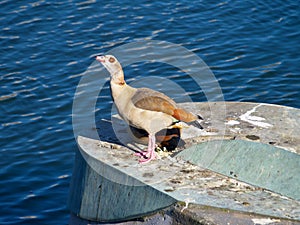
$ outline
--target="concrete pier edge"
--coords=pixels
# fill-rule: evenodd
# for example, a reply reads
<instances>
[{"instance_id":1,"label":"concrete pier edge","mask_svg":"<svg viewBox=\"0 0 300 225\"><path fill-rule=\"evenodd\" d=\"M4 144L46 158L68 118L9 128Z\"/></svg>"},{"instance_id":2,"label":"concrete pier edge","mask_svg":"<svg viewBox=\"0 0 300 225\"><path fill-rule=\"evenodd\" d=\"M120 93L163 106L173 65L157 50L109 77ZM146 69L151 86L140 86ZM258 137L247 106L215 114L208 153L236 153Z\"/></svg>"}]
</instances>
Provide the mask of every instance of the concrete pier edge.
<instances>
[{"instance_id":1,"label":"concrete pier edge","mask_svg":"<svg viewBox=\"0 0 300 225\"><path fill-rule=\"evenodd\" d=\"M193 220L193 224L222 224L255 224L255 221L264 220L274 224L300 224L300 204L296 187L300 186L299 174L300 166L299 156L300 152L300 110L295 108L259 103L226 102L226 118L218 118L218 102L213 103L214 121L211 120L212 103L182 103L194 113L201 113L205 119L203 123L204 131L199 132L192 129L183 130L182 138L186 141L186 147L176 152L172 155L163 155L161 159L145 165L139 165L132 152L142 146L131 145L130 136L123 138L123 142L127 147L105 140L99 131L101 141L92 139L88 137L78 137L79 150L77 154L71 184L68 205L71 212L70 224L96 224L115 222L122 224L155 224L150 222L163 220L165 224L184 224L184 219ZM191 149L196 146L204 146L224 139L225 146L212 154L212 158L205 158L207 146L202 148L202 153L197 158ZM236 154L252 156L254 151L257 157L252 160L237 157L235 163L227 163L229 159L222 161L220 157L224 151L233 148L239 149ZM114 132L123 132L126 126L120 119L112 118L112 123L119 125L114 127ZM271 172L276 169L279 177L291 191L286 191L279 181L274 183L264 182L268 176L273 180L277 178L276 173ZM241 171L246 164L249 169L261 171L261 180L257 180L255 174ZM269 155L268 151L275 152L273 161L266 165L266 161L259 159L261 149L264 159ZM286 169L279 165L282 157L292 155ZM232 143L241 142L241 146L233 147ZM148 217L153 218L145 221L135 219ZM240 159L244 164L234 167ZM100 129L105 130L105 126L100 125ZM243 151L243 145L249 145ZM267 173L266 168L273 168ZM229 168L227 164L235 165ZM286 174L291 174L288 180ZM234 152L230 158L234 158ZM88 221L97 221L92 223Z\"/></svg>"}]
</instances>

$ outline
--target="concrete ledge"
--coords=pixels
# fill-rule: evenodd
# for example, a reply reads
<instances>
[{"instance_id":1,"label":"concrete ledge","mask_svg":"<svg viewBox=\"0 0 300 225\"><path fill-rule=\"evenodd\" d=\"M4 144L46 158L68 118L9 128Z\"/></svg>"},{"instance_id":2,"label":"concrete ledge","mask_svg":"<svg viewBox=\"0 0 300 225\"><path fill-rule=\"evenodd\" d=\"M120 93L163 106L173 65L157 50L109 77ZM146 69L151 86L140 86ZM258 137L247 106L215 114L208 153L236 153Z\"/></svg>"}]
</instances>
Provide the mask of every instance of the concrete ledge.
<instances>
[{"instance_id":1,"label":"concrete ledge","mask_svg":"<svg viewBox=\"0 0 300 225\"><path fill-rule=\"evenodd\" d=\"M251 218L251 215L265 215L260 218L276 217L281 224L297 224L300 219L300 211L299 192L296 187L300 186L299 177L300 159L299 161L300 145L300 109L265 104L247 103L217 103L186 103L185 106L195 113L201 113L205 119L204 124L205 130L201 131L188 128L183 130L182 137L186 143L184 148L178 149L170 155L164 153L160 159L145 165L138 164L136 159L133 155L133 150L139 149L141 145L133 143L127 127L124 123L116 117L112 118L111 124L116 135L109 138L108 127L109 123L99 124L99 134L101 141L86 137L78 137L78 143L81 153L78 152L71 184L69 203L69 207L72 213L85 220L90 220L106 222L121 221L143 217L156 212L164 208L174 213L172 218L178 218L192 212L201 215L198 220L199 224L215 224L219 224L218 219L225 215L229 218L229 223L234 224L235 215L242 215L240 219ZM226 140L230 143L250 143L247 148L246 161L235 162L239 167L228 167L226 159L227 154L222 154L226 148L221 147L216 151L206 152L210 148L206 146L201 150L206 154L195 155L195 146L207 145L211 147L214 140ZM264 170L278 164L278 168L273 168L269 171L276 170L284 171L280 159L287 154L293 154L293 162L286 165L288 170L281 174L281 178L291 186L291 190L298 192L294 195L287 194L283 188L277 188L279 184L268 186L262 182L266 178ZM262 181L254 183L255 173L240 173L244 162L247 162L247 167L249 171L261 168ZM168 208L176 202L183 202L187 207L184 215L177 210ZM277 159L270 163L267 157L268 151L279 152ZM267 147L261 149L263 157L259 160L259 143ZM253 148L257 157L249 161ZM293 174L288 179L284 179L289 170ZM243 156L243 151L236 151L236 155ZM229 213L224 214L220 208ZM274 179L275 173L269 179ZM199 220L205 218L204 223Z\"/></svg>"},{"instance_id":2,"label":"concrete ledge","mask_svg":"<svg viewBox=\"0 0 300 225\"><path fill-rule=\"evenodd\" d=\"M299 225L300 223L299 221L285 219L273 217L268 217L261 215L230 210L220 209L212 207L190 204L186 210L184 204L175 204L167 208L159 211L154 214L150 214L147 216L128 221L111 223L90 221L80 218L73 214L71 214L69 224L74 225L102 225L106 224L125 225L186 225L190 224L195 225L218 225L222 224L243 225L266 224L279 225Z\"/></svg>"}]
</instances>

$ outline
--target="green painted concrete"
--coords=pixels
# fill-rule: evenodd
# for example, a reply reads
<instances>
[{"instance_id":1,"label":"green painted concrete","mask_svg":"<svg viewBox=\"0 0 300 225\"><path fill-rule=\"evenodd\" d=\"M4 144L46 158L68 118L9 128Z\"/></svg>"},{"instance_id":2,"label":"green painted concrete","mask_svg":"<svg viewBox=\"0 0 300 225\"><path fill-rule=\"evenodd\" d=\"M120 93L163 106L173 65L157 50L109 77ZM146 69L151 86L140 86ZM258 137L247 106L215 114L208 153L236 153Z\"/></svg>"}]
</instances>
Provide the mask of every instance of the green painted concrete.
<instances>
[{"instance_id":1,"label":"green painted concrete","mask_svg":"<svg viewBox=\"0 0 300 225\"><path fill-rule=\"evenodd\" d=\"M269 145L250 141L240 140L223 140L219 141L211 141L195 145L179 153L177 156L185 160L213 171L236 179L283 195L299 201L300 199L300 193L299 189L300 185L300 155Z\"/></svg>"}]
</instances>

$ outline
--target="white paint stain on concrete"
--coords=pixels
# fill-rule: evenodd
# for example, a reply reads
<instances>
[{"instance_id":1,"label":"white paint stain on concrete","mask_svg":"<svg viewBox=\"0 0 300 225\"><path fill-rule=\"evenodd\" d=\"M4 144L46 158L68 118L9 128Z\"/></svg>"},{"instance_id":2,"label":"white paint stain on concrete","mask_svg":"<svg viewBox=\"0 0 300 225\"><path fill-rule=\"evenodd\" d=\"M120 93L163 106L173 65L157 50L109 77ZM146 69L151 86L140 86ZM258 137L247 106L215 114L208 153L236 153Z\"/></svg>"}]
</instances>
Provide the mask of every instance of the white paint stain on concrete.
<instances>
[{"instance_id":1,"label":"white paint stain on concrete","mask_svg":"<svg viewBox=\"0 0 300 225\"><path fill-rule=\"evenodd\" d=\"M235 120L230 120L225 123L225 124L231 126L237 125L241 123L240 122Z\"/></svg>"},{"instance_id":2,"label":"white paint stain on concrete","mask_svg":"<svg viewBox=\"0 0 300 225\"><path fill-rule=\"evenodd\" d=\"M255 106L255 107L248 111L244 114L240 116L240 119L244 121L254 125L257 126L261 127L266 128L272 127L274 125L265 122L261 122L265 120L265 118L257 116L251 116L251 114L255 112L257 108L261 106L263 104L259 104Z\"/></svg>"},{"instance_id":3,"label":"white paint stain on concrete","mask_svg":"<svg viewBox=\"0 0 300 225\"><path fill-rule=\"evenodd\" d=\"M265 225L277 222L281 222L280 221L279 219L273 219L267 218L255 219L256 218L252 219L253 223L256 225Z\"/></svg>"}]
</instances>

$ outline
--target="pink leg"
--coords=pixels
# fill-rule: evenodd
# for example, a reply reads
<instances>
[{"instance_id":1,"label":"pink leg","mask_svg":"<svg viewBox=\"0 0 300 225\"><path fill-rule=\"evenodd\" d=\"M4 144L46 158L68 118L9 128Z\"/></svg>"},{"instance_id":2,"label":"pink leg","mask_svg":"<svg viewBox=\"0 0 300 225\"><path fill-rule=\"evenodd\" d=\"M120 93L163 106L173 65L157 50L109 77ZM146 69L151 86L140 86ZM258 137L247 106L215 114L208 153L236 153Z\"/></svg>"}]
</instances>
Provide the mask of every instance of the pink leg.
<instances>
[{"instance_id":1,"label":"pink leg","mask_svg":"<svg viewBox=\"0 0 300 225\"><path fill-rule=\"evenodd\" d=\"M149 137L148 148L146 152L139 153L135 154L141 156L141 159L138 161L141 163L146 163L151 161L151 160L156 158L155 147L155 135L153 135L149 134Z\"/></svg>"}]
</instances>

